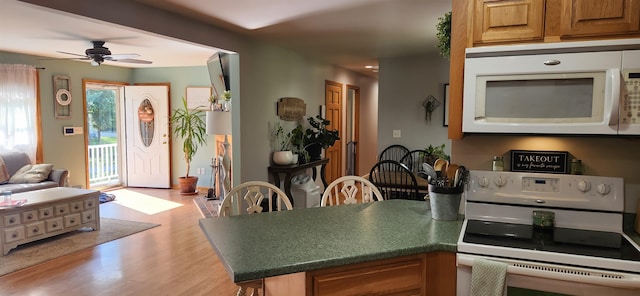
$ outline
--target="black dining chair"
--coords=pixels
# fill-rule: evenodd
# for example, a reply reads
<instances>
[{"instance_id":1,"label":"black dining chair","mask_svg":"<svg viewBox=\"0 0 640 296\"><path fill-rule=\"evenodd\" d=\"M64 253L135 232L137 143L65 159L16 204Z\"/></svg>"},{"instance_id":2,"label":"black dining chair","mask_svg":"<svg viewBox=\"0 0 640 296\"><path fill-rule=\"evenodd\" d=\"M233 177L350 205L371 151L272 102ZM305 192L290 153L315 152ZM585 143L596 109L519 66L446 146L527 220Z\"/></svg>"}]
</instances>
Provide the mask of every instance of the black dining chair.
<instances>
[{"instance_id":1,"label":"black dining chair","mask_svg":"<svg viewBox=\"0 0 640 296\"><path fill-rule=\"evenodd\" d=\"M412 171L407 168L404 164L393 160L384 160L375 164L372 168L369 174L369 179L380 191L386 200L393 199L424 200L424 196L419 193L416 178Z\"/></svg>"},{"instance_id":2,"label":"black dining chair","mask_svg":"<svg viewBox=\"0 0 640 296\"><path fill-rule=\"evenodd\" d=\"M379 157L379 161L388 160L400 161L404 155L410 151L407 147L398 144L394 144L389 146L382 151Z\"/></svg>"},{"instance_id":3,"label":"black dining chair","mask_svg":"<svg viewBox=\"0 0 640 296\"><path fill-rule=\"evenodd\" d=\"M405 165L415 174L422 170L422 164L427 163L433 166L434 162L437 158L437 157L429 153L426 150L421 149L417 150L413 150L407 153L403 156L399 162Z\"/></svg>"}]
</instances>

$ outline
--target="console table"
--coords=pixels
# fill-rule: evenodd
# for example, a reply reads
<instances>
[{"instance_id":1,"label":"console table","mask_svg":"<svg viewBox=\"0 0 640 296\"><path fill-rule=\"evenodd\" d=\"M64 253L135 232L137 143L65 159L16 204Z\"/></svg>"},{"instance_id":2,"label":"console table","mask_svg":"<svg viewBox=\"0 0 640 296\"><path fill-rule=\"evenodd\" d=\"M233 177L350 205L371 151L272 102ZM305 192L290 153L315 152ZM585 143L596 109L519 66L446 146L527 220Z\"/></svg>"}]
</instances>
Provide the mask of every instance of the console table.
<instances>
[{"instance_id":1,"label":"console table","mask_svg":"<svg viewBox=\"0 0 640 296\"><path fill-rule=\"evenodd\" d=\"M285 174L284 185L284 190L293 206L293 196L291 192L291 180L295 173L305 170L309 168L313 168L312 176L314 181L316 180L317 176L317 167L320 166L320 177L323 184L326 189L328 184L325 179L325 171L326 165L329 161L329 158L322 159L308 162L303 164L287 165L272 165L268 167L268 172L273 178L274 182L276 186L280 187L280 173Z\"/></svg>"}]
</instances>

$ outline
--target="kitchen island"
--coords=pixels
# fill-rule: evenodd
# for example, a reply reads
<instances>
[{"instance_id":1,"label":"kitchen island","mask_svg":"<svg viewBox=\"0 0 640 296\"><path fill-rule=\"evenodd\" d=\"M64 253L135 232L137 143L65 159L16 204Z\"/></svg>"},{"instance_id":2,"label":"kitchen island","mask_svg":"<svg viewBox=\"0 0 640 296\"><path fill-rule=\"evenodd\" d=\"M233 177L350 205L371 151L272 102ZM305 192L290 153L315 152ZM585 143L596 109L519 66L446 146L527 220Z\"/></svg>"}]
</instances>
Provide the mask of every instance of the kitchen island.
<instances>
[{"instance_id":1,"label":"kitchen island","mask_svg":"<svg viewBox=\"0 0 640 296\"><path fill-rule=\"evenodd\" d=\"M438 285L437 280L444 275L455 289L455 251L462 220L448 222L432 220L427 203L423 201L397 200L387 200L373 203L316 208L238 216L201 219L199 224L232 279L235 283L265 278L265 295L283 293L278 287L286 286L289 291L304 291L308 295L320 295L312 291L323 285L344 285L339 279L349 280L352 286L373 289L381 288L363 287L371 283L352 276L363 272L370 276L377 275L381 278L399 277L399 283L406 285L407 276L413 276L410 280L422 285L415 288L416 294L426 295L426 285ZM385 286L382 291L397 292L394 287ZM415 270L418 274L405 275ZM430 292L439 287L429 287Z\"/></svg>"}]
</instances>

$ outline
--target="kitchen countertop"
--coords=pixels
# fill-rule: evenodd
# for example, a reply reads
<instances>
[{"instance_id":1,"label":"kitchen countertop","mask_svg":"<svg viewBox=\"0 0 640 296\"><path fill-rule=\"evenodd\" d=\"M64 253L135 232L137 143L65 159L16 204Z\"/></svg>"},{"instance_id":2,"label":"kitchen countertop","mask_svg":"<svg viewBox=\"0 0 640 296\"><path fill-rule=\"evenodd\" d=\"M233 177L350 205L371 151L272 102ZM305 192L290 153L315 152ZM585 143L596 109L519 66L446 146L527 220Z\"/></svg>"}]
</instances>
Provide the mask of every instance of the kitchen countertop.
<instances>
[{"instance_id":1,"label":"kitchen countertop","mask_svg":"<svg viewBox=\"0 0 640 296\"><path fill-rule=\"evenodd\" d=\"M233 281L238 282L286 274L339 266L406 255L437 251L445 251L456 252L456 245L463 221L462 216L456 221L437 221L432 219L427 203L423 201L399 200L386 200L363 204L345 205L226 217L220 217L200 219L199 224Z\"/></svg>"}]
</instances>

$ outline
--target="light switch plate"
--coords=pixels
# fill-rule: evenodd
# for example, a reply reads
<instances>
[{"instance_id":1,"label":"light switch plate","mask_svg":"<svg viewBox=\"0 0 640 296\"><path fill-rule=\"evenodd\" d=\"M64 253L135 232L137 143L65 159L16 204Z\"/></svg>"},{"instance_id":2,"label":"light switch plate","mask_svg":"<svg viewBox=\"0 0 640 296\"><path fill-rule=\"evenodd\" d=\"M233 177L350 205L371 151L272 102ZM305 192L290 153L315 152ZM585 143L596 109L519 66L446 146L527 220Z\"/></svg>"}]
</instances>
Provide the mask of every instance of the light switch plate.
<instances>
[{"instance_id":1,"label":"light switch plate","mask_svg":"<svg viewBox=\"0 0 640 296\"><path fill-rule=\"evenodd\" d=\"M396 138L400 138L401 136L401 130L393 130L393 137Z\"/></svg>"}]
</instances>

